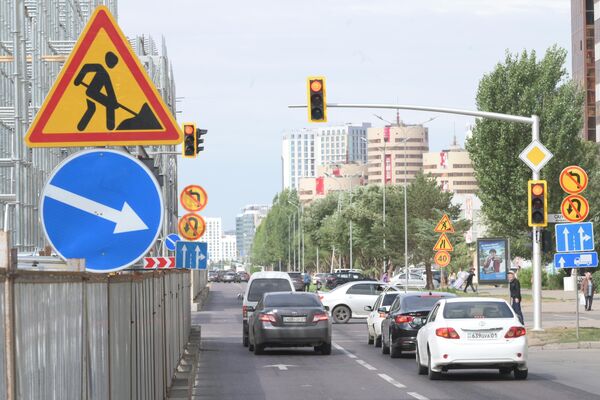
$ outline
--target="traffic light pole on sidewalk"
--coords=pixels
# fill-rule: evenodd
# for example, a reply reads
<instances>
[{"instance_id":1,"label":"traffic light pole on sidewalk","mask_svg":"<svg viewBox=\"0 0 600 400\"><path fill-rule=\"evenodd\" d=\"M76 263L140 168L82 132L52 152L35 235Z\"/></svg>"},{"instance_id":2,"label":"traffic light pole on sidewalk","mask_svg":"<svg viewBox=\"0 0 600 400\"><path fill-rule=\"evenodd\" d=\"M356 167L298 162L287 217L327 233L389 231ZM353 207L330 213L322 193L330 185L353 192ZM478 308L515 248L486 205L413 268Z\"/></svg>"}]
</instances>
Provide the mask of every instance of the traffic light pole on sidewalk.
<instances>
[{"instance_id":1,"label":"traffic light pole on sidewalk","mask_svg":"<svg viewBox=\"0 0 600 400\"><path fill-rule=\"evenodd\" d=\"M529 117L498 113L448 108L411 105L377 104L359 104L327 103L325 108L349 108L372 109L410 110L463 115L529 124L532 128L532 141L539 140L539 116L535 115ZM534 324L533 331L542 331L541 316L541 245L540 228L533 226L533 253L532 257L533 273L533 282ZM532 180L539 180L539 171L532 171ZM288 108L306 108L308 105L289 105Z\"/></svg>"}]
</instances>

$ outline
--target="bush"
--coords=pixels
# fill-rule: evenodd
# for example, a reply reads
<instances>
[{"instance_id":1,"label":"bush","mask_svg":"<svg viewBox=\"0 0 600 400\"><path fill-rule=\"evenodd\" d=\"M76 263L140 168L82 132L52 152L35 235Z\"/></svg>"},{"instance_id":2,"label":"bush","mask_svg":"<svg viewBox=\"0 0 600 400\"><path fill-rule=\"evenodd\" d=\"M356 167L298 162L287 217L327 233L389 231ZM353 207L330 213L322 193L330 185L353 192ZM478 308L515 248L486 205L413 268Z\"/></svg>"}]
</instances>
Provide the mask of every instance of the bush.
<instances>
[{"instance_id":1,"label":"bush","mask_svg":"<svg viewBox=\"0 0 600 400\"><path fill-rule=\"evenodd\" d=\"M597 293L599 293L600 291L598 288L600 284L600 269L592 274L592 278L594 283L595 291Z\"/></svg>"},{"instance_id":2,"label":"bush","mask_svg":"<svg viewBox=\"0 0 600 400\"><path fill-rule=\"evenodd\" d=\"M520 283L521 288L532 289L532 282L533 268L522 268L517 277ZM544 270L542 270L542 281L541 286L544 288L549 288L549 278L547 272ZM562 284L562 277L561 279L561 286Z\"/></svg>"},{"instance_id":3,"label":"bush","mask_svg":"<svg viewBox=\"0 0 600 400\"><path fill-rule=\"evenodd\" d=\"M566 275L566 274L562 268L558 273L551 275L548 276L547 285L547 289L555 290L559 289L563 289L563 279Z\"/></svg>"}]
</instances>

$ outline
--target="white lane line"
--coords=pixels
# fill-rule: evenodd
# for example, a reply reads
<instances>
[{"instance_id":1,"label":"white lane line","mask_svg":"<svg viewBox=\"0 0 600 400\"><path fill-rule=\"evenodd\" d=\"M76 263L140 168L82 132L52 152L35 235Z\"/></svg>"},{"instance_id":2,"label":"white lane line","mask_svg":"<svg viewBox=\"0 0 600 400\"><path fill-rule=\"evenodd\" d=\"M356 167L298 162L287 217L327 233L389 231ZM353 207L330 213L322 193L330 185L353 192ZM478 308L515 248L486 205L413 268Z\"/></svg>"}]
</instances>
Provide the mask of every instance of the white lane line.
<instances>
[{"instance_id":1,"label":"white lane line","mask_svg":"<svg viewBox=\"0 0 600 400\"><path fill-rule=\"evenodd\" d=\"M373 371L378 369L376 368L364 361L359 359L357 359L356 362L369 370Z\"/></svg>"},{"instance_id":2,"label":"white lane line","mask_svg":"<svg viewBox=\"0 0 600 400\"><path fill-rule=\"evenodd\" d=\"M333 346L337 349L341 351L345 354L350 358L355 359L357 358L357 356L351 353L342 347L335 343L333 343Z\"/></svg>"},{"instance_id":3,"label":"white lane line","mask_svg":"<svg viewBox=\"0 0 600 400\"><path fill-rule=\"evenodd\" d=\"M341 350L343 350L343 347L342 347L336 343L333 343L333 345L336 349Z\"/></svg>"},{"instance_id":4,"label":"white lane line","mask_svg":"<svg viewBox=\"0 0 600 400\"><path fill-rule=\"evenodd\" d=\"M423 396L418 393L414 392L408 392L407 394L419 400L430 400L427 397Z\"/></svg>"},{"instance_id":5,"label":"white lane line","mask_svg":"<svg viewBox=\"0 0 600 400\"><path fill-rule=\"evenodd\" d=\"M392 378L389 376L385 374L378 374L379 376L380 377L389 383L393 385L398 388L405 388L406 386L396 381Z\"/></svg>"}]
</instances>

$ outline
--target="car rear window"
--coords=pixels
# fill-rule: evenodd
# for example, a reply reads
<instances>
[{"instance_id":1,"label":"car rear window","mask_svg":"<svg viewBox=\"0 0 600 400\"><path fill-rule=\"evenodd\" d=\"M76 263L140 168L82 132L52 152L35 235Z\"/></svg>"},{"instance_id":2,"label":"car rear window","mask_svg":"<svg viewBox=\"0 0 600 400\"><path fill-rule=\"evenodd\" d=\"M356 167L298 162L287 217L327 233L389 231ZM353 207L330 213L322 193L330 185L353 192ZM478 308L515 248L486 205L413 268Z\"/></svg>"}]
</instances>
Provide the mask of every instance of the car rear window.
<instances>
[{"instance_id":1,"label":"car rear window","mask_svg":"<svg viewBox=\"0 0 600 400\"><path fill-rule=\"evenodd\" d=\"M459 319L482 318L512 318L513 314L508 305L503 302L483 302L466 302L448 303L445 305L443 315L445 319Z\"/></svg>"},{"instance_id":2,"label":"car rear window","mask_svg":"<svg viewBox=\"0 0 600 400\"><path fill-rule=\"evenodd\" d=\"M403 299L402 308L408 310L417 310L422 311L427 310L431 310L436 303L443 297L441 296L409 296Z\"/></svg>"},{"instance_id":3,"label":"car rear window","mask_svg":"<svg viewBox=\"0 0 600 400\"><path fill-rule=\"evenodd\" d=\"M261 299L264 293L271 292L276 292L291 291L292 289L288 280L278 278L268 279L257 279L253 280L250 286L248 294L248 301L257 301Z\"/></svg>"},{"instance_id":4,"label":"car rear window","mask_svg":"<svg viewBox=\"0 0 600 400\"><path fill-rule=\"evenodd\" d=\"M280 294L271 294L265 297L264 304L265 307L320 307L321 303L316 296L309 295L297 294L282 293Z\"/></svg>"},{"instance_id":5,"label":"car rear window","mask_svg":"<svg viewBox=\"0 0 600 400\"><path fill-rule=\"evenodd\" d=\"M392 294L386 294L383 299L381 306L387 306L391 305L396 298L399 294L400 293L394 293Z\"/></svg>"},{"instance_id":6,"label":"car rear window","mask_svg":"<svg viewBox=\"0 0 600 400\"><path fill-rule=\"evenodd\" d=\"M292 279L296 278L300 278L301 277L301 273L296 273L288 272L288 274Z\"/></svg>"}]
</instances>

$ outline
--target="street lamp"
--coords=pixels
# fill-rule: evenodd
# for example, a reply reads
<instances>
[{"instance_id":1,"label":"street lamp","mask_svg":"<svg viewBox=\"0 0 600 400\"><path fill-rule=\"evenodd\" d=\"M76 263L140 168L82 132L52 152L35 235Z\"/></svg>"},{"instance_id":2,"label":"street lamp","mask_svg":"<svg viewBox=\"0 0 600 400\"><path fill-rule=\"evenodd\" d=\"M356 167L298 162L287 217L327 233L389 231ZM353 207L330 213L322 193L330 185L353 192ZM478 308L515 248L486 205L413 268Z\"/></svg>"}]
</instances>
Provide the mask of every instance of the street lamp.
<instances>
[{"instance_id":1,"label":"street lamp","mask_svg":"<svg viewBox=\"0 0 600 400\"><path fill-rule=\"evenodd\" d=\"M300 232L301 237L298 243L298 264L301 264L302 268L302 273L306 272L305 271L304 264L304 227L301 223L303 212L303 206L295 203L289 200L288 199L288 203L296 207L298 215L298 229L301 233Z\"/></svg>"}]
</instances>

